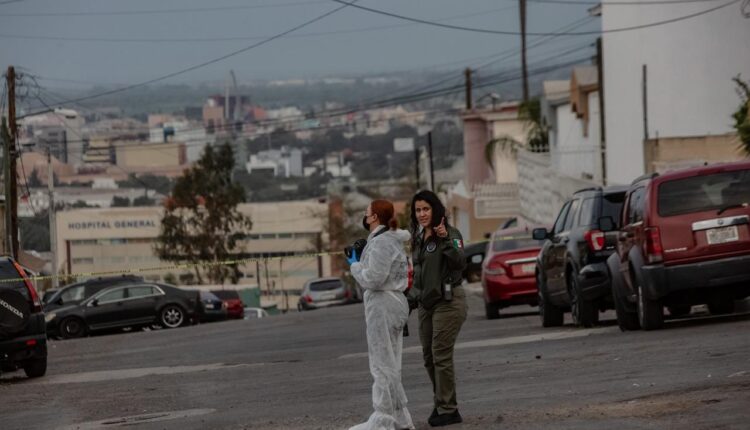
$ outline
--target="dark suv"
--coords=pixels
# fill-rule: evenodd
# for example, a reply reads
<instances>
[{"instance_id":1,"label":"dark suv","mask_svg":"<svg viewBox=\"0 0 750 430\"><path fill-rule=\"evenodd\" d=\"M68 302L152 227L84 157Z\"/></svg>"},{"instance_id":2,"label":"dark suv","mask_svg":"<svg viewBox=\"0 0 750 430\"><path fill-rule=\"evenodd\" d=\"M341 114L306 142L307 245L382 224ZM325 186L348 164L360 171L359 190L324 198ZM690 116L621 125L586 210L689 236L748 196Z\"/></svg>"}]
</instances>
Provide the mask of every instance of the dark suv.
<instances>
[{"instance_id":1,"label":"dark suv","mask_svg":"<svg viewBox=\"0 0 750 430\"><path fill-rule=\"evenodd\" d=\"M0 257L0 371L7 372L22 368L28 377L41 377L46 373L47 363L47 347L46 342L45 319L39 296L27 276L23 268L10 257Z\"/></svg>"},{"instance_id":2,"label":"dark suv","mask_svg":"<svg viewBox=\"0 0 750 430\"><path fill-rule=\"evenodd\" d=\"M627 187L607 187L580 190L562 206L551 232L543 228L534 229L532 237L536 240L546 240L537 258L536 278L538 287L540 316L544 327L559 326L563 324L564 311L570 309L575 325L589 327L597 323L599 310L612 309L610 281L606 260L614 251L614 247L605 247L605 232L616 228L611 221L619 217ZM600 225L600 221L608 221L606 226Z\"/></svg>"},{"instance_id":3,"label":"dark suv","mask_svg":"<svg viewBox=\"0 0 750 430\"><path fill-rule=\"evenodd\" d=\"M608 262L611 272L621 274L613 280L612 288L617 308L618 322L622 330L644 329L649 330L661 328L664 320L663 308L666 306L672 316L681 316L689 313L693 304L707 304L711 313L718 314L734 312L734 300L750 296L750 162L735 163L707 166L640 178L633 182L627 194L627 202L622 214L622 230L617 233L618 251Z\"/></svg>"}]
</instances>

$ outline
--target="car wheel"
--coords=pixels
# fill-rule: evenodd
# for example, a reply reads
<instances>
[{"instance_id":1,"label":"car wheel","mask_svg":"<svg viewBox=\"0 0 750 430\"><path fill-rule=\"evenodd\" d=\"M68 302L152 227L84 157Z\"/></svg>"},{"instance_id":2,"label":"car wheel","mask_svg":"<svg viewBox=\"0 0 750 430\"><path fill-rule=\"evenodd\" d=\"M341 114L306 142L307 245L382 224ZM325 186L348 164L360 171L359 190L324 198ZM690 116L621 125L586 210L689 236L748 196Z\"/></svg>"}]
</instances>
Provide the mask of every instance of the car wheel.
<instances>
[{"instance_id":1,"label":"car wheel","mask_svg":"<svg viewBox=\"0 0 750 430\"><path fill-rule=\"evenodd\" d=\"M668 306L667 308L669 312L670 316L678 318L686 316L690 314L691 310L691 305L675 305L673 306Z\"/></svg>"},{"instance_id":2,"label":"car wheel","mask_svg":"<svg viewBox=\"0 0 750 430\"><path fill-rule=\"evenodd\" d=\"M161 310L160 315L160 322L163 327L170 328L175 328L179 327L184 324L186 320L185 313L181 307L176 305L167 305Z\"/></svg>"},{"instance_id":3,"label":"car wheel","mask_svg":"<svg viewBox=\"0 0 750 430\"><path fill-rule=\"evenodd\" d=\"M41 377L46 374L47 364L47 357L42 357L44 358L35 359L28 362L23 366L24 371L28 378L33 378Z\"/></svg>"},{"instance_id":4,"label":"car wheel","mask_svg":"<svg viewBox=\"0 0 750 430\"><path fill-rule=\"evenodd\" d=\"M499 306L495 304L485 302L485 308L486 318L489 320L498 319L499 317Z\"/></svg>"},{"instance_id":5,"label":"car wheel","mask_svg":"<svg viewBox=\"0 0 750 430\"><path fill-rule=\"evenodd\" d=\"M562 326L564 321L564 314L562 310L550 303L547 297L545 284L540 273L537 273L538 304L539 312L543 327L553 327Z\"/></svg>"},{"instance_id":6,"label":"car wheel","mask_svg":"<svg viewBox=\"0 0 750 430\"><path fill-rule=\"evenodd\" d=\"M640 325L644 330L655 330L663 327L664 317L662 304L657 300L651 300L645 297L643 293L643 289L640 285L638 288L638 317Z\"/></svg>"},{"instance_id":7,"label":"car wheel","mask_svg":"<svg viewBox=\"0 0 750 430\"><path fill-rule=\"evenodd\" d=\"M582 292L575 275L569 273L569 291L571 303L571 312L573 321L576 326L589 328L598 322L598 311L593 302L587 300L582 297Z\"/></svg>"},{"instance_id":8,"label":"car wheel","mask_svg":"<svg viewBox=\"0 0 750 430\"><path fill-rule=\"evenodd\" d=\"M67 339L84 337L87 332L87 328L83 320L79 318L75 317L69 317L61 321L59 329L62 338Z\"/></svg>"},{"instance_id":9,"label":"car wheel","mask_svg":"<svg viewBox=\"0 0 750 430\"><path fill-rule=\"evenodd\" d=\"M639 320L637 308L634 308L621 293L613 281L612 283L612 292L618 325L621 331L631 331L638 330L641 328Z\"/></svg>"},{"instance_id":10,"label":"car wheel","mask_svg":"<svg viewBox=\"0 0 750 430\"><path fill-rule=\"evenodd\" d=\"M733 313L735 309L734 299L718 299L708 303L708 308L711 314L716 315Z\"/></svg>"}]
</instances>

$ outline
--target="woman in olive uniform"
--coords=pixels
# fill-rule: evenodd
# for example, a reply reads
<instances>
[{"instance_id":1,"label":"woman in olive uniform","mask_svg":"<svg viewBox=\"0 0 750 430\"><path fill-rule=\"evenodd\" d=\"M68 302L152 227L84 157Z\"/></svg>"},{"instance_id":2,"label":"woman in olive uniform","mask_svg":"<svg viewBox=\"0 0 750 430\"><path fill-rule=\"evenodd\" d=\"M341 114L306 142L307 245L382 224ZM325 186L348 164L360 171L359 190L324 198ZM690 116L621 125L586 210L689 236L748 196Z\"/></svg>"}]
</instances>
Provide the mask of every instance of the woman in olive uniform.
<instances>
[{"instance_id":1,"label":"woman in olive uniform","mask_svg":"<svg viewBox=\"0 0 750 430\"><path fill-rule=\"evenodd\" d=\"M445 207L434 192L422 191L414 196L411 205L412 252L414 268L414 283L410 295L410 305L418 308L420 342L422 346L424 363L433 386L434 400L434 409L428 421L431 426L442 426L463 422L457 407L453 353L458 334L467 314L466 293L461 285L465 262L462 237L459 231L446 222Z\"/></svg>"}]
</instances>

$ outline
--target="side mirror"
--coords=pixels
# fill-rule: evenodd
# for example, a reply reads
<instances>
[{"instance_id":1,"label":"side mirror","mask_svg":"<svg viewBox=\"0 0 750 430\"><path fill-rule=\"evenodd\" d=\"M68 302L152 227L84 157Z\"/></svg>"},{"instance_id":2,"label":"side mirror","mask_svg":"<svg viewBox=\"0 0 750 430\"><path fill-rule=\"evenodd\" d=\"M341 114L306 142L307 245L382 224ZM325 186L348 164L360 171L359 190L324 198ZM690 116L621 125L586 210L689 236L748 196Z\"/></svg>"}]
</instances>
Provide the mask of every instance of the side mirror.
<instances>
[{"instance_id":1,"label":"side mirror","mask_svg":"<svg viewBox=\"0 0 750 430\"><path fill-rule=\"evenodd\" d=\"M54 302L59 305L63 305L64 303L63 298L61 297L59 298Z\"/></svg>"},{"instance_id":2,"label":"side mirror","mask_svg":"<svg viewBox=\"0 0 750 430\"><path fill-rule=\"evenodd\" d=\"M476 254L472 256L470 261L474 264L481 264L483 260L484 256L483 254Z\"/></svg>"},{"instance_id":3,"label":"side mirror","mask_svg":"<svg viewBox=\"0 0 750 430\"><path fill-rule=\"evenodd\" d=\"M600 217L598 221L600 231L607 232L614 231L616 228L614 220L611 216L603 216L605 217Z\"/></svg>"},{"instance_id":4,"label":"side mirror","mask_svg":"<svg viewBox=\"0 0 750 430\"><path fill-rule=\"evenodd\" d=\"M485 238L483 239L490 239L491 237L491 233L485 233L483 237Z\"/></svg>"},{"instance_id":5,"label":"side mirror","mask_svg":"<svg viewBox=\"0 0 750 430\"><path fill-rule=\"evenodd\" d=\"M535 240L545 240L549 237L549 233L546 228L534 228L532 232L532 238Z\"/></svg>"},{"instance_id":6,"label":"side mirror","mask_svg":"<svg viewBox=\"0 0 750 430\"><path fill-rule=\"evenodd\" d=\"M98 306L99 302L99 300L97 299L95 299L90 302L90 306L94 307Z\"/></svg>"}]
</instances>

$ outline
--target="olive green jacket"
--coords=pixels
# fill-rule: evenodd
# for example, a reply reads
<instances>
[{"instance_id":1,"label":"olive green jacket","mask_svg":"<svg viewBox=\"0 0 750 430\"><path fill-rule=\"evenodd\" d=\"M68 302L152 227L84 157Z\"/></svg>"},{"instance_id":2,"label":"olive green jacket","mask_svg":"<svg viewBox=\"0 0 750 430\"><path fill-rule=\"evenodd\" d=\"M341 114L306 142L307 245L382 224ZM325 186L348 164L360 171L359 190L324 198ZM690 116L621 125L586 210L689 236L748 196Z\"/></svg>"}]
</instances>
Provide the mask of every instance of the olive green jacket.
<instances>
[{"instance_id":1,"label":"olive green jacket","mask_svg":"<svg viewBox=\"0 0 750 430\"><path fill-rule=\"evenodd\" d=\"M452 226L447 226L448 237L442 238L433 235L426 240L423 239L423 230L418 232L412 251L412 260L414 267L414 278L413 287L409 293L409 299L413 302L417 302L427 309L431 309L434 305L443 300L443 283L447 282L454 286L462 284L462 274L466 265L464 253L463 239L460 232Z\"/></svg>"}]
</instances>

